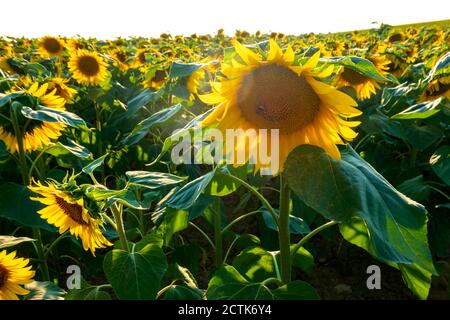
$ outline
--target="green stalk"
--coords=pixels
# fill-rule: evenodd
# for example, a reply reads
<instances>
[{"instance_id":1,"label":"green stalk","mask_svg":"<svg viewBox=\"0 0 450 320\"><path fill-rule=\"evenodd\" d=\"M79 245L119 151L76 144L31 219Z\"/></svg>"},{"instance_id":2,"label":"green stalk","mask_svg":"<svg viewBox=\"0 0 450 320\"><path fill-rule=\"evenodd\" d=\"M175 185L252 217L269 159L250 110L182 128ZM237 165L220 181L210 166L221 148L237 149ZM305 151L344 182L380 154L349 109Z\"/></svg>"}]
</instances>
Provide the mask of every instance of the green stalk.
<instances>
[{"instance_id":1,"label":"green stalk","mask_svg":"<svg viewBox=\"0 0 450 320\"><path fill-rule=\"evenodd\" d=\"M128 244L125 232L123 221L123 213L121 209L115 204L111 205L111 210L114 217L116 226L116 230L119 236L120 244L121 242L122 249L128 252L129 251Z\"/></svg>"},{"instance_id":2,"label":"green stalk","mask_svg":"<svg viewBox=\"0 0 450 320\"><path fill-rule=\"evenodd\" d=\"M28 187L30 180L30 176L27 167L28 166L27 162L26 155L23 145L23 133L20 129L16 112L14 109L11 109L11 119L13 127L18 144L19 168L22 178L23 184ZM49 270L46 259L44 251L44 246L42 240L40 229L37 227L33 227L33 235L36 240L36 253L40 262L41 269L43 276L44 281L50 281L50 277Z\"/></svg>"},{"instance_id":3,"label":"green stalk","mask_svg":"<svg viewBox=\"0 0 450 320\"><path fill-rule=\"evenodd\" d=\"M293 250L292 251L292 258L300 248L311 238L315 235L319 233L323 230L330 227L335 225L339 223L335 221L330 221L320 226L309 233L304 237L295 245Z\"/></svg>"},{"instance_id":4,"label":"green stalk","mask_svg":"<svg viewBox=\"0 0 450 320\"><path fill-rule=\"evenodd\" d=\"M216 266L217 268L223 265L223 247L222 230L221 207L221 199L218 197L216 197L215 202L215 207L213 211L214 213L214 226L215 248L215 260Z\"/></svg>"},{"instance_id":5,"label":"green stalk","mask_svg":"<svg viewBox=\"0 0 450 320\"><path fill-rule=\"evenodd\" d=\"M280 251L281 277L282 282L285 284L289 283L291 280L291 264L290 241L289 218L289 213L290 191L289 186L285 182L281 175L280 177L280 215L278 221L278 229Z\"/></svg>"}]
</instances>

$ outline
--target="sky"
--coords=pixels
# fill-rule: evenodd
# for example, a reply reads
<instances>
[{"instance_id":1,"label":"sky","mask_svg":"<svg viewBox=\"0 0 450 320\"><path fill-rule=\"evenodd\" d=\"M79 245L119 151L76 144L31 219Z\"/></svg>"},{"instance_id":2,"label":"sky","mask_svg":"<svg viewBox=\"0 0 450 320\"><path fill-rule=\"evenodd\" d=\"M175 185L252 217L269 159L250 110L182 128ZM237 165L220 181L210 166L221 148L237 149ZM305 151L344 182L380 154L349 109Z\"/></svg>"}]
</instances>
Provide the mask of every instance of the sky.
<instances>
[{"instance_id":1,"label":"sky","mask_svg":"<svg viewBox=\"0 0 450 320\"><path fill-rule=\"evenodd\" d=\"M0 19L0 36L15 36L38 37L49 35L94 37L105 39L134 36L158 36L162 33L180 34L184 35L214 33L222 27L227 34L233 34L236 29L252 32L259 30L263 32L278 32L292 34L346 31L371 28L382 23L394 25L437 20L450 19L450 0L333 0L224 0L220 1L208 0L94 0L2 0Z\"/></svg>"}]
</instances>

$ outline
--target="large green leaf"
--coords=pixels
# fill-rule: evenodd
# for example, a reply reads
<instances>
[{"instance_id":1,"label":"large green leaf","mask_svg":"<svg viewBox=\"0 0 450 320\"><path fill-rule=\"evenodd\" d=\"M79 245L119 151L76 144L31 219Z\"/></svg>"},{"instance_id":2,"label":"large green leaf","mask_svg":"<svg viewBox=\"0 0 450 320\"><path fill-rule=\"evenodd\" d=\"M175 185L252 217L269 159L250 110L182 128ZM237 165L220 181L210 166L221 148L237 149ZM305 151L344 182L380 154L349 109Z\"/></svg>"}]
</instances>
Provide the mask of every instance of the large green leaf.
<instances>
[{"instance_id":1,"label":"large green leaf","mask_svg":"<svg viewBox=\"0 0 450 320\"><path fill-rule=\"evenodd\" d=\"M252 282L261 282L268 278L272 277L276 277L276 274L274 264L274 256L269 252L259 247L255 247L251 248L248 248L244 250L234 259L233 266L243 275Z\"/></svg>"},{"instance_id":2,"label":"large green leaf","mask_svg":"<svg viewBox=\"0 0 450 320\"><path fill-rule=\"evenodd\" d=\"M398 186L398 190L410 198L416 201L422 201L428 198L430 191L429 186L425 182L422 175L406 180Z\"/></svg>"},{"instance_id":3,"label":"large green leaf","mask_svg":"<svg viewBox=\"0 0 450 320\"><path fill-rule=\"evenodd\" d=\"M295 149L288 157L285 167L285 175L289 185L307 205L327 218L341 222L347 222L353 217L359 217L363 219L367 226L375 255L383 261L414 265L434 274L435 272L427 241L426 229L427 219L425 207L408 198L398 191L366 162L350 146L342 153L342 160L338 161L331 158L320 148L309 145L304 145Z\"/></svg>"},{"instance_id":4,"label":"large green leaf","mask_svg":"<svg viewBox=\"0 0 450 320\"><path fill-rule=\"evenodd\" d=\"M65 296L65 300L111 300L111 297L109 293L102 290L102 288L98 286L88 286L88 287L77 290L68 291L70 292Z\"/></svg>"},{"instance_id":5,"label":"large green leaf","mask_svg":"<svg viewBox=\"0 0 450 320\"><path fill-rule=\"evenodd\" d=\"M89 163L89 164L82 168L82 171L87 174L91 174L92 173L99 167L103 164L105 159L108 155L109 154L105 154Z\"/></svg>"},{"instance_id":6,"label":"large green leaf","mask_svg":"<svg viewBox=\"0 0 450 320\"><path fill-rule=\"evenodd\" d=\"M158 189L162 187L175 185L180 183L186 179L172 174L158 172L140 171L127 171L126 175L131 185L149 189L153 190Z\"/></svg>"},{"instance_id":7,"label":"large green leaf","mask_svg":"<svg viewBox=\"0 0 450 320\"><path fill-rule=\"evenodd\" d=\"M354 217L349 221L339 225L341 234L349 242L362 248L380 260L387 263L396 268L399 269L407 286L421 299L426 299L428 295L431 283L432 272L426 270L416 264L405 264L392 262L377 255L374 246L374 240L371 236L368 230L367 225L361 218ZM426 234L426 224L421 230Z\"/></svg>"},{"instance_id":8,"label":"large green leaf","mask_svg":"<svg viewBox=\"0 0 450 320\"><path fill-rule=\"evenodd\" d=\"M215 172L216 171L212 171L202 176L201 176L185 185L171 196L165 204L176 209L187 209L191 207L209 184L214 176Z\"/></svg>"},{"instance_id":9,"label":"large green leaf","mask_svg":"<svg viewBox=\"0 0 450 320\"><path fill-rule=\"evenodd\" d=\"M436 174L439 177L448 185L450 185L450 146L446 145L448 146L443 146L436 150L430 159L430 164L433 170Z\"/></svg>"},{"instance_id":10,"label":"large green leaf","mask_svg":"<svg viewBox=\"0 0 450 320\"><path fill-rule=\"evenodd\" d=\"M104 263L104 270L107 277L115 292L120 299L129 299L150 300L155 299L163 276L167 269L167 260L161 248L156 245L150 244L135 252L133 245L130 253L123 250L117 249L111 251L105 256Z\"/></svg>"},{"instance_id":11,"label":"large green leaf","mask_svg":"<svg viewBox=\"0 0 450 320\"><path fill-rule=\"evenodd\" d=\"M126 116L131 117L135 116L138 111L147 104L152 101L158 98L160 94L159 91L155 92L150 89L145 89L127 103L128 106Z\"/></svg>"},{"instance_id":12,"label":"large green leaf","mask_svg":"<svg viewBox=\"0 0 450 320\"><path fill-rule=\"evenodd\" d=\"M423 119L428 118L439 112L444 105L442 97L435 100L423 102L412 106L406 109L401 112L396 114L391 117L393 119Z\"/></svg>"},{"instance_id":13,"label":"large green leaf","mask_svg":"<svg viewBox=\"0 0 450 320\"><path fill-rule=\"evenodd\" d=\"M209 283L206 295L208 299L215 300L272 300L273 296L269 288L262 283L252 283L247 280L232 266L223 266L215 272Z\"/></svg>"},{"instance_id":14,"label":"large green leaf","mask_svg":"<svg viewBox=\"0 0 450 320\"><path fill-rule=\"evenodd\" d=\"M247 166L232 167L234 166L224 166L218 168L214 176L209 184L205 189L205 193L214 196L218 196L222 197L232 193L239 187L239 184L228 175L232 175L237 177L243 179L247 176Z\"/></svg>"},{"instance_id":15,"label":"large green leaf","mask_svg":"<svg viewBox=\"0 0 450 320\"><path fill-rule=\"evenodd\" d=\"M45 220L41 219L37 212L44 207L39 202L31 200L30 197L35 196L26 186L21 185L10 182L0 185L0 217L15 221L20 225L28 227L38 227L50 231L55 231L56 229L52 226L48 224Z\"/></svg>"},{"instance_id":16,"label":"large green leaf","mask_svg":"<svg viewBox=\"0 0 450 320\"><path fill-rule=\"evenodd\" d=\"M89 130L85 122L82 118L75 114L64 110L60 110L47 107L40 106L38 110L34 110L29 107L23 106L21 110L22 114L27 118L41 121L61 123L66 125L84 130Z\"/></svg>"},{"instance_id":17,"label":"large green leaf","mask_svg":"<svg viewBox=\"0 0 450 320\"><path fill-rule=\"evenodd\" d=\"M314 287L313 287L308 283L304 281L297 280L289 283L278 288L272 291L273 295L276 300L319 300L320 297Z\"/></svg>"},{"instance_id":18,"label":"large green leaf","mask_svg":"<svg viewBox=\"0 0 450 320\"><path fill-rule=\"evenodd\" d=\"M121 143L127 145L133 145L137 143L145 137L148 133L151 127L158 124L161 124L169 120L173 117L182 109L183 105L181 104L177 104L173 106L165 109L164 109L153 114L149 117L145 119L140 122L133 128L132 132L122 139Z\"/></svg>"},{"instance_id":19,"label":"large green leaf","mask_svg":"<svg viewBox=\"0 0 450 320\"><path fill-rule=\"evenodd\" d=\"M289 215L289 230L291 234L305 234L311 231L309 227L306 222L302 219L298 217L293 215ZM263 220L265 224L268 228L278 232L278 226L274 219L266 207L261 207L259 210L262 216ZM274 210L278 213L277 209Z\"/></svg>"},{"instance_id":20,"label":"large green leaf","mask_svg":"<svg viewBox=\"0 0 450 320\"><path fill-rule=\"evenodd\" d=\"M164 215L163 219L161 223L158 227L157 233L162 236L166 245L168 245L174 234L187 228L188 224L188 211L183 210L179 210L168 207L164 208Z\"/></svg>"},{"instance_id":21,"label":"large green leaf","mask_svg":"<svg viewBox=\"0 0 450 320\"><path fill-rule=\"evenodd\" d=\"M189 63L173 62L171 68L169 77L171 78L180 77L187 77L189 76L196 71L202 68L205 64L197 63Z\"/></svg>"},{"instance_id":22,"label":"large green leaf","mask_svg":"<svg viewBox=\"0 0 450 320\"><path fill-rule=\"evenodd\" d=\"M70 139L67 139L67 144L64 144L60 142L57 142L51 145L46 151L46 153L50 154L56 157L58 157L62 155L72 154L81 159L88 159L92 158L92 153L85 147L77 143Z\"/></svg>"}]
</instances>

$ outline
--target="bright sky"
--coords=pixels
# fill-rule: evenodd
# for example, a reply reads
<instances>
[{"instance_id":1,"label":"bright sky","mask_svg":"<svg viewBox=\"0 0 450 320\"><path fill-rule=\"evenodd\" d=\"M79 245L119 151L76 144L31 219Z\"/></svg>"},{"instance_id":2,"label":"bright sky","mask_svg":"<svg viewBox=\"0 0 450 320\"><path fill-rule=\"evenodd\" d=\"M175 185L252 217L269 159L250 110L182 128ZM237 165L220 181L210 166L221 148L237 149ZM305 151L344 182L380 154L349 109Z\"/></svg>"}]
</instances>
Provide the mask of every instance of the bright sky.
<instances>
[{"instance_id":1,"label":"bright sky","mask_svg":"<svg viewBox=\"0 0 450 320\"><path fill-rule=\"evenodd\" d=\"M79 35L86 37L108 38L133 36L157 36L163 32L188 35L195 33L199 34L214 33L220 28L224 28L226 34L233 34L236 29L245 30L252 32L259 30L266 32L274 31L293 34L312 32L323 32L346 31L373 27L372 22L392 24L403 24L436 20L450 19L450 0L442 0L319 0L224 0L220 1L208 0L84 0L5 0L1 2L0 27L0 35L35 37L46 35L74 36Z\"/></svg>"}]
</instances>

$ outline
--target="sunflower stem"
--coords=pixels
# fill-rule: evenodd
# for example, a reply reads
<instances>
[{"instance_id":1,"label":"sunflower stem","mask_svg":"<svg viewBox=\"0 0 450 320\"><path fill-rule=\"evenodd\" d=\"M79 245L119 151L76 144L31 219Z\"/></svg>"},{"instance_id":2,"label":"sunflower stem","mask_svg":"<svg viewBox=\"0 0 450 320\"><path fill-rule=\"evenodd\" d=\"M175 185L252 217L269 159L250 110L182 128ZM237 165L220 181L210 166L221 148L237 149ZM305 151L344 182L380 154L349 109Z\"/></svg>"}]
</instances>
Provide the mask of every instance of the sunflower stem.
<instances>
[{"instance_id":1,"label":"sunflower stem","mask_svg":"<svg viewBox=\"0 0 450 320\"><path fill-rule=\"evenodd\" d=\"M218 197L215 198L214 205L215 207L213 211L214 213L214 225L215 247L215 259L216 267L219 268L223 263L223 247L222 230L221 207L221 199Z\"/></svg>"},{"instance_id":2,"label":"sunflower stem","mask_svg":"<svg viewBox=\"0 0 450 320\"><path fill-rule=\"evenodd\" d=\"M123 223L123 213L121 209L115 202L111 207L111 210L113 214L116 224L116 230L119 236L119 239L123 250L129 252L128 244Z\"/></svg>"},{"instance_id":3,"label":"sunflower stem","mask_svg":"<svg viewBox=\"0 0 450 320\"><path fill-rule=\"evenodd\" d=\"M35 227L34 229L33 227L33 235L36 240L36 246L35 246L38 257L39 261L40 260L42 275L44 281L50 281L50 277L49 270L47 263L46 257L44 252L42 238L41 233L39 228Z\"/></svg>"},{"instance_id":4,"label":"sunflower stem","mask_svg":"<svg viewBox=\"0 0 450 320\"><path fill-rule=\"evenodd\" d=\"M289 218L290 189L289 187L280 174L280 214L278 220L280 256L281 268L281 279L284 284L290 283L291 279L291 264L290 241Z\"/></svg>"}]
</instances>

